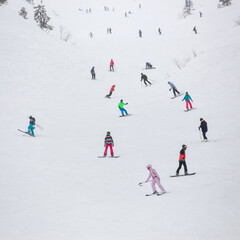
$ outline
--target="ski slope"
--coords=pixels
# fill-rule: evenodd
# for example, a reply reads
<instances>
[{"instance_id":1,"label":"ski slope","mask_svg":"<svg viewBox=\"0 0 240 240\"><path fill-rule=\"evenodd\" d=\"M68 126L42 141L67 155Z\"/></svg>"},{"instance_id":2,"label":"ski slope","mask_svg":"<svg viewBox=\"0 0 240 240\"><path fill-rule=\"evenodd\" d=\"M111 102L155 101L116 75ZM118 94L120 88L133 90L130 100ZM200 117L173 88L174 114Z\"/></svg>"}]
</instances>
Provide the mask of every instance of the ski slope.
<instances>
[{"instance_id":1,"label":"ski slope","mask_svg":"<svg viewBox=\"0 0 240 240\"><path fill-rule=\"evenodd\" d=\"M240 69L240 27L235 22L239 17L240 3L234 0L231 6L219 9L217 5L218 1L193 0L195 12L184 19L182 13L185 1L174 0L170 1L93 0L83 1L71 0L65 1L49 0L44 2L54 30L49 33L42 31L33 20L33 6L24 0L16 0L0 7L0 101L1 105L0 168L0 240L73 240L77 239L92 240L142 240L154 238L168 240L178 239L185 240L236 240L240 238L240 199L239 182L240 110ZM137 184L146 180L148 175L146 164L151 164L159 173L162 185L169 192L161 196L145 197L146 193L152 193L150 182L141 187ZM195 176L171 178L178 166L178 157L182 144L188 145L186 153L189 172L197 172ZM184 112L185 104L181 97L172 100L173 93L169 91L168 81L173 82L182 93L188 91L193 100L194 111ZM107 131L111 132L115 144L113 152L121 158L98 158L104 151L104 138ZM43 131L35 129L36 137L25 136L16 129L27 130L29 115L34 115L38 124L44 127ZM201 143L198 129L200 116L208 122L208 143ZM122 119L118 107L120 98L129 103L125 109L133 115ZM72 36L68 43L60 40L59 26L63 26ZM141 72L146 74L153 85L147 88L140 81ZM17 14L23 6L28 10L28 20L24 19ZM142 71L147 61L156 66L155 70ZM111 99L104 98L114 83L116 87ZM109 63L113 58L116 72L109 72ZM91 80L90 69L95 66L96 80ZM173 63L174 59L183 66L181 70ZM112 27L112 35L106 32L108 27ZM138 37L139 28L143 33L143 38ZM192 30L195 25L199 34L195 34ZM156 30L160 27L162 31L161 37ZM108 6L110 11L104 11L104 6ZM203 17L199 18L199 11L203 12ZM129 10L133 13L124 16ZM94 38L88 37L91 31ZM85 13L91 7L91 13Z\"/></svg>"}]
</instances>

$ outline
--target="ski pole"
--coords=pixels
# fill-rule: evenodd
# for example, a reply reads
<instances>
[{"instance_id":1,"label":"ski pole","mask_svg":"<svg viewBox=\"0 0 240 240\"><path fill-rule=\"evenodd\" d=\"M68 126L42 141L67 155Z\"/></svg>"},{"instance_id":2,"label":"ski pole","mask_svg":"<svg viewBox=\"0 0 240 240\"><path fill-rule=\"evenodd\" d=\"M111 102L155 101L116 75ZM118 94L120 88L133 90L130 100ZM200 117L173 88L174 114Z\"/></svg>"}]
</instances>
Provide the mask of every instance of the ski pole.
<instances>
[{"instance_id":1,"label":"ski pole","mask_svg":"<svg viewBox=\"0 0 240 240\"><path fill-rule=\"evenodd\" d=\"M137 185L142 186L143 183L147 183L153 181L151 180L146 182L141 182Z\"/></svg>"},{"instance_id":2,"label":"ski pole","mask_svg":"<svg viewBox=\"0 0 240 240\"><path fill-rule=\"evenodd\" d=\"M199 128L200 139L202 142L202 137L200 129Z\"/></svg>"},{"instance_id":3,"label":"ski pole","mask_svg":"<svg viewBox=\"0 0 240 240\"><path fill-rule=\"evenodd\" d=\"M43 129L44 128L39 125L37 123L36 125L42 132Z\"/></svg>"}]
</instances>

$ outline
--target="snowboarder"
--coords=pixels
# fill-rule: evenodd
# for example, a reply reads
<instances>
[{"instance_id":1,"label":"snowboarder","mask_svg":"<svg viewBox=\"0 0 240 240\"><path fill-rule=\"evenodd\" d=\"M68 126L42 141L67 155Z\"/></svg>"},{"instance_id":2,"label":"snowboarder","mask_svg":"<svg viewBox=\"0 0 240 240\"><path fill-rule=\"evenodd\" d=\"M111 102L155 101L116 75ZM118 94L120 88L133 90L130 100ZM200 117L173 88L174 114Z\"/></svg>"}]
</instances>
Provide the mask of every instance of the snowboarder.
<instances>
[{"instance_id":1,"label":"snowboarder","mask_svg":"<svg viewBox=\"0 0 240 240\"><path fill-rule=\"evenodd\" d=\"M120 100L119 105L118 103L118 108L119 108L122 114L123 117L125 112L126 115L128 115L127 111L124 109L124 105L128 105L128 103L124 103L123 100Z\"/></svg>"},{"instance_id":2,"label":"snowboarder","mask_svg":"<svg viewBox=\"0 0 240 240\"><path fill-rule=\"evenodd\" d=\"M168 85L169 84L171 88L169 90L170 92L172 88L174 96L175 98L176 96L176 91L179 95L181 93L179 92L174 84L168 81Z\"/></svg>"},{"instance_id":3,"label":"snowboarder","mask_svg":"<svg viewBox=\"0 0 240 240\"><path fill-rule=\"evenodd\" d=\"M193 29L193 30L195 33L196 34L197 34L197 30L195 25Z\"/></svg>"},{"instance_id":4,"label":"snowboarder","mask_svg":"<svg viewBox=\"0 0 240 240\"><path fill-rule=\"evenodd\" d=\"M34 117L30 116L29 115L30 122L29 120L28 133L33 136L34 136L34 131L33 131L35 127L35 123L36 121Z\"/></svg>"},{"instance_id":5,"label":"snowboarder","mask_svg":"<svg viewBox=\"0 0 240 240\"><path fill-rule=\"evenodd\" d=\"M107 155L108 146L109 148L110 146L110 151L112 158L114 155L113 148L112 148L114 145L114 143L110 132L108 131L105 138L104 148L105 146L104 157L108 156Z\"/></svg>"},{"instance_id":6,"label":"snowboarder","mask_svg":"<svg viewBox=\"0 0 240 240\"><path fill-rule=\"evenodd\" d=\"M110 90L109 94L107 95L105 96L109 98L110 98L110 97L115 89L115 85L113 85Z\"/></svg>"},{"instance_id":7,"label":"snowboarder","mask_svg":"<svg viewBox=\"0 0 240 240\"><path fill-rule=\"evenodd\" d=\"M159 35L161 35L161 29L159 27L158 30Z\"/></svg>"},{"instance_id":8,"label":"snowboarder","mask_svg":"<svg viewBox=\"0 0 240 240\"><path fill-rule=\"evenodd\" d=\"M202 141L208 141L207 137L206 136L206 132L208 131L207 122L202 118L200 118L200 121L201 123L199 127L199 131L201 128L204 140Z\"/></svg>"},{"instance_id":9,"label":"snowboarder","mask_svg":"<svg viewBox=\"0 0 240 240\"><path fill-rule=\"evenodd\" d=\"M188 93L187 91L183 99L181 100L184 101L185 99L186 103L186 109L189 110L188 105L190 105L190 109L192 109L192 105L190 101L190 99L193 103L193 101L191 97Z\"/></svg>"},{"instance_id":10,"label":"snowboarder","mask_svg":"<svg viewBox=\"0 0 240 240\"><path fill-rule=\"evenodd\" d=\"M183 164L184 167L185 175L189 174L188 173L187 167L185 159L186 159L186 155L185 152L187 148L187 147L186 145L182 145L182 148L180 152L179 161L179 166L177 170L176 169L176 174L178 177L179 173L180 170Z\"/></svg>"},{"instance_id":11,"label":"snowboarder","mask_svg":"<svg viewBox=\"0 0 240 240\"><path fill-rule=\"evenodd\" d=\"M93 66L90 72L91 72L92 78L94 80L96 76L94 66Z\"/></svg>"},{"instance_id":12,"label":"snowboarder","mask_svg":"<svg viewBox=\"0 0 240 240\"><path fill-rule=\"evenodd\" d=\"M148 62L146 62L146 70L148 68L152 68L153 67L152 64L151 64Z\"/></svg>"},{"instance_id":13,"label":"snowboarder","mask_svg":"<svg viewBox=\"0 0 240 240\"><path fill-rule=\"evenodd\" d=\"M143 31L139 30L139 37L142 38L142 32Z\"/></svg>"},{"instance_id":14,"label":"snowboarder","mask_svg":"<svg viewBox=\"0 0 240 240\"><path fill-rule=\"evenodd\" d=\"M145 167L149 170L149 175L146 181L144 182L148 182L151 177L152 177L152 184L153 194L157 194L158 193L156 189L155 185L157 182L157 184L161 190L163 194L164 193L166 192L164 188L161 184L160 182L160 178L156 170L152 168L152 165L150 164Z\"/></svg>"},{"instance_id":15,"label":"snowboarder","mask_svg":"<svg viewBox=\"0 0 240 240\"><path fill-rule=\"evenodd\" d=\"M114 63L113 59L111 59L110 64L110 71L114 71Z\"/></svg>"},{"instance_id":16,"label":"snowboarder","mask_svg":"<svg viewBox=\"0 0 240 240\"><path fill-rule=\"evenodd\" d=\"M151 84L148 80L147 76L142 73L141 74L141 82L143 80L145 85L148 86L147 84L148 82L150 86Z\"/></svg>"}]
</instances>

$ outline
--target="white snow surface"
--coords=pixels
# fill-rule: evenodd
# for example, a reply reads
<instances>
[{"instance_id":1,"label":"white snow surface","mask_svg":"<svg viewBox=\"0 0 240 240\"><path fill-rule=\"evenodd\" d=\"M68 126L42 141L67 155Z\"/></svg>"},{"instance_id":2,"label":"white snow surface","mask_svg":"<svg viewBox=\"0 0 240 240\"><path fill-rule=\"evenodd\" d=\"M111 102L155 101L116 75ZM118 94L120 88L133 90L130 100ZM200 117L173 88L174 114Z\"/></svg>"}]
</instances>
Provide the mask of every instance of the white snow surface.
<instances>
[{"instance_id":1,"label":"white snow surface","mask_svg":"<svg viewBox=\"0 0 240 240\"><path fill-rule=\"evenodd\" d=\"M231 7L217 8L218 1L193 0L195 12L184 19L182 13L185 1L141 0L108 0L47 0L43 1L55 30L47 33L39 28L33 18L33 6L24 0L9 0L7 5L0 6L0 101L1 105L0 166L0 240L122 240L171 239L190 240L240 240L240 155L239 151L240 141L240 83L240 26L236 24L240 14L240 1L233 0ZM161 177L161 182L168 193L162 196L145 197L146 193L152 193L151 184L147 183L141 187L137 184L146 180L148 175L146 164L152 164ZM182 143L187 145L187 163L189 172L197 172L195 176L171 178L178 166L178 157ZM181 97L171 100L172 94L169 90L168 80L173 82L181 92L188 91L193 100L194 111L184 113L185 105ZM114 153L121 158L98 158L104 151L104 136L110 130L115 143ZM29 115L33 115L44 130L35 129L36 138L19 133L17 129L27 130ZM208 143L201 143L198 129L200 116L208 122ZM134 115L119 119L120 112L117 106L121 98L127 103L126 110ZM73 35L68 42L60 40L59 26L63 26ZM153 85L145 88L140 81L140 73L145 72ZM27 21L17 14L22 6L29 12ZM113 84L117 84L112 99L104 98ZM143 71L146 60L156 66L155 70ZM112 58L115 62L116 72L109 72L109 63ZM97 80L91 80L90 70L95 65ZM173 63L174 59L185 66L181 70ZM192 30L195 25L200 33L195 35ZM105 32L110 26L113 30L111 35ZM158 26L162 31L162 36L157 35ZM139 28L143 33L143 38L138 37ZM104 11L104 6L109 6L109 12ZM86 13L86 8L91 8L91 14ZM89 38L89 32L93 32L93 39ZM126 18L124 12L132 11ZM203 17L199 18L199 11L203 12ZM143 8L137 7L140 2Z\"/></svg>"}]
</instances>

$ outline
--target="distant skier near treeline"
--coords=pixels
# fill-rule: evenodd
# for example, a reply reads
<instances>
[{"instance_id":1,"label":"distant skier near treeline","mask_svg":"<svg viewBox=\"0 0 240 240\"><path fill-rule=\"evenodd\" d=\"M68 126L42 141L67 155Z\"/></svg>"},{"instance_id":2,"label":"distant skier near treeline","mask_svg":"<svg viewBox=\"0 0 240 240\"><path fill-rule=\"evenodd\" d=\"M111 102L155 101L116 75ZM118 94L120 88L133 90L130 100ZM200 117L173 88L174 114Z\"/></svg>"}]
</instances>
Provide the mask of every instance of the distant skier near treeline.
<instances>
[{"instance_id":1,"label":"distant skier near treeline","mask_svg":"<svg viewBox=\"0 0 240 240\"><path fill-rule=\"evenodd\" d=\"M164 188L161 184L160 182L160 178L156 170L152 168L152 165L150 164L145 167L149 170L149 175L146 181L144 182L148 182L152 176L152 180L151 187L152 185L153 194L157 194L158 193L155 186L156 184L157 182L157 184L161 190L163 194L164 193L166 192Z\"/></svg>"},{"instance_id":2,"label":"distant skier near treeline","mask_svg":"<svg viewBox=\"0 0 240 240\"><path fill-rule=\"evenodd\" d=\"M188 171L186 163L185 159L186 161L186 156L185 152L187 148L187 147L186 145L182 145L182 148L180 152L179 159L179 166L177 170L176 169L176 174L178 177L179 173L180 170L183 164L184 167L185 175L189 174L188 173Z\"/></svg>"},{"instance_id":3,"label":"distant skier near treeline","mask_svg":"<svg viewBox=\"0 0 240 240\"><path fill-rule=\"evenodd\" d=\"M148 80L147 76L142 73L141 74L141 82L143 80L145 85L148 86L147 82L148 83L149 83L150 86L151 84Z\"/></svg>"},{"instance_id":4,"label":"distant skier near treeline","mask_svg":"<svg viewBox=\"0 0 240 240\"><path fill-rule=\"evenodd\" d=\"M152 68L153 67L151 63L147 62L146 63L146 70L148 68Z\"/></svg>"},{"instance_id":5,"label":"distant skier near treeline","mask_svg":"<svg viewBox=\"0 0 240 240\"><path fill-rule=\"evenodd\" d=\"M193 30L195 33L196 34L197 34L197 30L195 25L193 29Z\"/></svg>"},{"instance_id":6,"label":"distant skier near treeline","mask_svg":"<svg viewBox=\"0 0 240 240\"><path fill-rule=\"evenodd\" d=\"M35 121L36 121L34 117L30 116L29 115L30 122L29 120L28 133L31 134L33 137L34 135Z\"/></svg>"},{"instance_id":7,"label":"distant skier near treeline","mask_svg":"<svg viewBox=\"0 0 240 240\"><path fill-rule=\"evenodd\" d=\"M92 78L94 80L96 76L94 66L93 66L90 72L91 72Z\"/></svg>"},{"instance_id":8,"label":"distant skier near treeline","mask_svg":"<svg viewBox=\"0 0 240 240\"><path fill-rule=\"evenodd\" d=\"M110 71L114 71L114 63L113 59L111 59L110 64Z\"/></svg>"},{"instance_id":9,"label":"distant skier near treeline","mask_svg":"<svg viewBox=\"0 0 240 240\"><path fill-rule=\"evenodd\" d=\"M110 97L115 89L115 85L113 85L110 90L109 94L107 95L105 96L109 98L110 98Z\"/></svg>"},{"instance_id":10,"label":"distant skier near treeline","mask_svg":"<svg viewBox=\"0 0 240 240\"><path fill-rule=\"evenodd\" d=\"M200 118L200 121L201 123L199 127L199 131L201 128L204 140L202 141L208 141L207 136L206 138L206 134L208 130L207 123L203 118Z\"/></svg>"},{"instance_id":11,"label":"distant skier near treeline","mask_svg":"<svg viewBox=\"0 0 240 240\"><path fill-rule=\"evenodd\" d=\"M161 35L161 29L159 27L158 30L159 35Z\"/></svg>"},{"instance_id":12,"label":"distant skier near treeline","mask_svg":"<svg viewBox=\"0 0 240 240\"><path fill-rule=\"evenodd\" d=\"M118 103L118 107L120 110L123 117L125 112L126 115L128 115L128 112L124 109L124 105L128 105L128 103L124 103L123 100L120 100L119 105Z\"/></svg>"},{"instance_id":13,"label":"distant skier near treeline","mask_svg":"<svg viewBox=\"0 0 240 240\"><path fill-rule=\"evenodd\" d=\"M191 100L193 102L192 98L191 97L188 93L187 91L183 99L181 100L184 101L185 99L186 103L186 109L189 110L188 106L189 104L190 108L191 110L192 108Z\"/></svg>"},{"instance_id":14,"label":"distant skier near treeline","mask_svg":"<svg viewBox=\"0 0 240 240\"><path fill-rule=\"evenodd\" d=\"M105 138L104 145L105 149L104 153L104 157L108 156L107 155L108 146L109 148L110 146L110 151L112 158L114 155L113 148L112 148L114 145L114 143L110 132L108 131Z\"/></svg>"},{"instance_id":15,"label":"distant skier near treeline","mask_svg":"<svg viewBox=\"0 0 240 240\"><path fill-rule=\"evenodd\" d=\"M142 32L143 31L139 30L139 37L142 38Z\"/></svg>"},{"instance_id":16,"label":"distant skier near treeline","mask_svg":"<svg viewBox=\"0 0 240 240\"><path fill-rule=\"evenodd\" d=\"M176 96L176 91L179 95L181 93L179 92L174 84L168 81L168 85L169 84L171 88L169 90L170 92L172 88L174 96L175 98Z\"/></svg>"}]
</instances>

